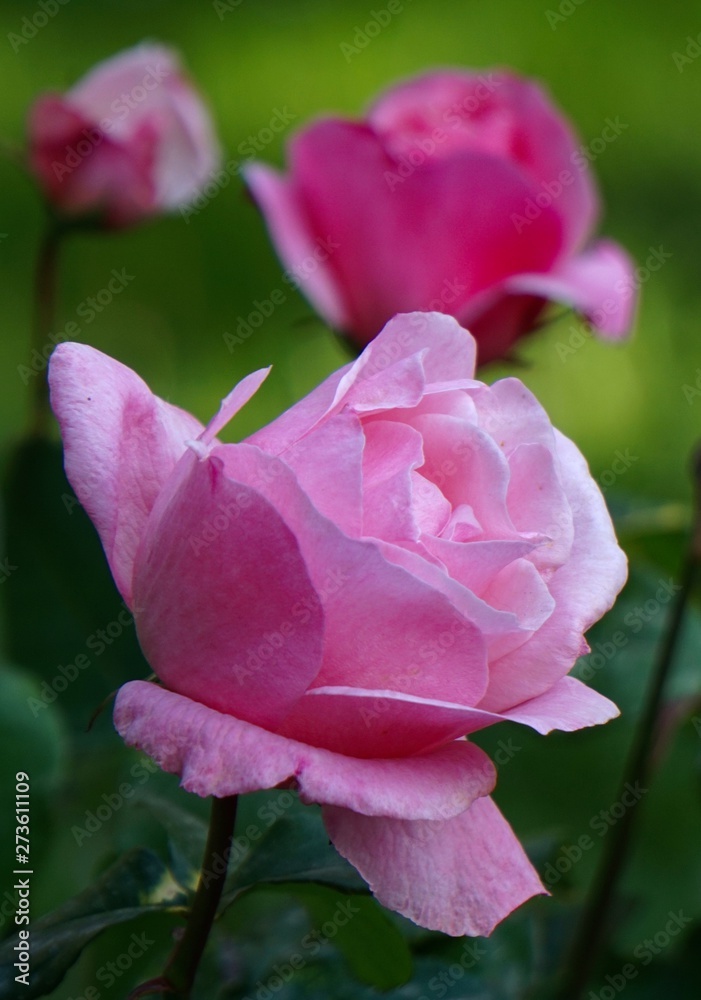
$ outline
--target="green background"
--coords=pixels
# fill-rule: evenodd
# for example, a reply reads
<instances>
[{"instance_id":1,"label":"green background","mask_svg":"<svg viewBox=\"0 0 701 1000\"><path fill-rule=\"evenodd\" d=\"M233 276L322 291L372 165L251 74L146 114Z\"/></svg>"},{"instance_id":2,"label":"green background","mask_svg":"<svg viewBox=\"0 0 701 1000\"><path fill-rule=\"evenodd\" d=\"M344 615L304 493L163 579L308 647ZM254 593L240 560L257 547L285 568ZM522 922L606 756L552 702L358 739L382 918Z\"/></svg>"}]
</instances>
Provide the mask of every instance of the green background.
<instances>
[{"instance_id":1,"label":"green background","mask_svg":"<svg viewBox=\"0 0 701 1000\"><path fill-rule=\"evenodd\" d=\"M220 15L211 3L71 0L15 54L8 38L38 6L4 0L0 14L0 138L7 149L22 146L26 111L39 92L68 87L96 62L147 37L176 46L212 109L227 160L241 160L239 145L268 125L278 109L294 115L293 130L324 111L359 115L378 90L399 78L434 66L511 67L542 80L587 144L600 135L610 117L627 126L593 164L604 205L600 233L620 241L641 266L655 247L672 256L642 283L639 313L631 342L616 347L587 336L576 350L565 352L577 321L567 313L521 347L519 376L535 391L558 427L578 443L604 486L619 451L631 457L630 468L606 491L636 569L625 603L594 635L602 645L621 627L627 643L591 680L621 703L624 717L603 730L543 738L509 730L484 736L492 750L511 736L520 749L501 769L497 799L542 870L590 828L590 818L616 801L618 778L665 611L661 606L639 635L625 624L625 614L653 595L679 561L681 534L690 517L689 451L701 435L701 391L699 236L701 213L701 57L678 67L673 57L701 34L701 11L696 4L594 0L577 3L408 0L377 37L349 60L342 49L384 4L311 0L246 0ZM44 215L32 182L8 156L0 159L0 366L4 469L8 482L4 520L20 540L0 540L0 558L12 547L18 569L1 587L6 650L17 666L4 674L0 801L11 804L11 776L29 760L40 782L33 833L40 864L34 886L35 915L48 911L82 888L123 848L142 842L163 847L155 826L125 804L119 815L79 847L70 829L122 781L137 758L123 749L104 714L89 735L83 730L92 710L121 681L145 672L131 633L113 644L57 701L34 717L27 707L28 685L53 678L120 609L89 527L62 502L63 489L49 456L33 453L9 460L28 420L28 390L19 374L30 359L31 281ZM287 286L263 225L236 175L197 215L165 219L117 237L73 237L62 256L57 331L123 267L135 277L104 311L82 329L82 338L136 369L157 393L207 419L237 379L270 362L274 373L232 430L239 437L272 418L348 358L302 298ZM661 981L680 996L694 996L695 952L701 908L701 825L698 771L699 624L691 620L677 674L658 777L648 796L607 959L593 988L620 969L639 943L665 926L667 912L682 909L697 921L625 988L629 997L657 996ZM493 982L453 982L448 996L525 996L544 975L593 867L598 844L554 888L555 902L535 904L496 941ZM298 934L300 896L262 896L249 918L268 943ZM95 970L128 941L130 930L109 932L53 995L64 1000L95 983ZM398 996L417 997L445 944L394 921L418 957L411 984ZM259 302L281 287L287 299L251 338L230 350L224 340ZM172 922L163 916L151 925L160 943L133 973L134 983L158 970ZM202 805L175 791L175 780L154 776L148 784L201 813ZM282 165L285 134L277 135L259 158ZM246 909L230 922L231 940L246 933ZM508 369L496 367L482 374L491 379Z\"/></svg>"}]
</instances>

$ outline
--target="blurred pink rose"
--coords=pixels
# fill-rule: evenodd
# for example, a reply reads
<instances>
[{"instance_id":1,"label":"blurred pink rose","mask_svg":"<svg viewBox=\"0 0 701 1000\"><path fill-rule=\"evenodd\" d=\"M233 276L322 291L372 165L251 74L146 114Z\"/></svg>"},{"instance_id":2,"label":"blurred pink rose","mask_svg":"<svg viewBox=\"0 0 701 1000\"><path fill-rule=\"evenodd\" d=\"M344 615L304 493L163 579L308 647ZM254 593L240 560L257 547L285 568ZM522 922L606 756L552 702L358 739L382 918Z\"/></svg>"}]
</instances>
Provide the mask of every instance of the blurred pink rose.
<instances>
[{"instance_id":1,"label":"blurred pink rose","mask_svg":"<svg viewBox=\"0 0 701 1000\"><path fill-rule=\"evenodd\" d=\"M328 832L338 850L358 869L382 903L425 926L454 934L487 934L511 910L544 888L507 823L489 797L496 778L491 761L463 736L507 718L545 733L603 723L618 714L614 704L566 674L587 647L582 634L609 608L626 578L626 560L616 542L603 499L575 445L556 431L532 394L515 378L488 386L474 380L475 344L454 319L436 313L401 315L392 320L355 363L340 370L278 419L240 444L219 444L216 435L260 386L268 370L249 375L234 389L206 430L192 417L157 398L131 370L86 345L60 344L50 365L52 403L63 430L67 475L100 534L116 583L135 616L140 643L163 686L135 680L120 689L115 710L116 729L199 795L224 796L283 785L296 787L304 801L322 803Z\"/></svg>"},{"instance_id":2,"label":"blurred pink rose","mask_svg":"<svg viewBox=\"0 0 701 1000\"><path fill-rule=\"evenodd\" d=\"M154 215L184 206L195 198L219 162L219 148L208 111L181 68L177 54L162 46L145 42L98 65L64 95L47 94L39 98L31 108L28 123L30 164L50 204L64 217L95 216L101 224L116 228L132 225Z\"/></svg>"},{"instance_id":3,"label":"blurred pink rose","mask_svg":"<svg viewBox=\"0 0 701 1000\"><path fill-rule=\"evenodd\" d=\"M322 119L299 132L290 144L287 176L259 163L246 167L246 181L268 224L274 244L289 273L325 319L361 346L367 344L396 312L418 309L437 310L455 316L478 339L480 364L504 355L518 337L533 328L549 299L565 303L587 316L604 337L621 338L630 328L636 294L631 261L621 248L607 239L588 245L599 211L586 148L580 147L570 126L538 84L506 72L439 71L397 85L384 92L361 122L334 118ZM606 141L613 141L624 126L606 121Z\"/></svg>"}]
</instances>

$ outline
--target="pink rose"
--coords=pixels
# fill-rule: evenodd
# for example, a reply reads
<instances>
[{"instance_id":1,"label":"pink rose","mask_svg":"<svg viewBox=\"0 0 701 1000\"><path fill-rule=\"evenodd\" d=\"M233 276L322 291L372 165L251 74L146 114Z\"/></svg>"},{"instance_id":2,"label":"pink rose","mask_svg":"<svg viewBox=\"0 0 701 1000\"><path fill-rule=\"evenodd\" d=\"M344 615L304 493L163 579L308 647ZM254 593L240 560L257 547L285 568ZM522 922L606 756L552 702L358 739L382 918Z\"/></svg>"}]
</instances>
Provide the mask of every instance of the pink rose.
<instances>
[{"instance_id":1,"label":"pink rose","mask_svg":"<svg viewBox=\"0 0 701 1000\"><path fill-rule=\"evenodd\" d=\"M287 176L259 163L244 171L250 190L265 216L274 244L287 269L322 316L359 345L365 345L397 311L434 309L457 317L477 338L480 364L504 355L518 337L532 329L549 300L564 302L584 314L605 337L620 338L630 327L635 297L632 263L622 249L607 239L587 245L598 215L598 201L587 159L567 122L538 84L506 72L439 71L396 85L380 96L363 121L325 118L300 131L290 144Z\"/></svg>"},{"instance_id":2,"label":"pink rose","mask_svg":"<svg viewBox=\"0 0 701 1000\"><path fill-rule=\"evenodd\" d=\"M461 737L507 718L546 733L605 722L618 713L613 703L566 674L587 646L582 635L610 606L626 578L626 559L617 545L603 499L578 449L552 427L543 409L518 379L505 379L490 387L474 380L475 344L454 319L436 313L401 315L393 319L356 362L341 369L281 417L240 444L219 444L216 435L265 380L267 369L248 376L231 392L208 427L155 396L134 372L86 345L59 344L50 365L51 400L63 432L67 475L101 536L116 583L135 616L140 643L162 685L133 680L120 690L115 709L116 729L196 794L222 796L293 785L305 802L322 803L328 832L338 850L359 870L381 902L425 926L454 934L486 934L511 910L544 888L510 828L489 796L496 774L485 753Z\"/></svg>"},{"instance_id":3,"label":"pink rose","mask_svg":"<svg viewBox=\"0 0 701 1000\"><path fill-rule=\"evenodd\" d=\"M192 202L219 162L219 148L208 111L185 75L176 54L163 46L145 43L117 55L95 67L66 94L46 94L38 99L30 111L28 126L31 166L49 202L61 215L71 217L96 216L103 225L114 227L130 226L156 214L171 211Z\"/></svg>"}]
</instances>

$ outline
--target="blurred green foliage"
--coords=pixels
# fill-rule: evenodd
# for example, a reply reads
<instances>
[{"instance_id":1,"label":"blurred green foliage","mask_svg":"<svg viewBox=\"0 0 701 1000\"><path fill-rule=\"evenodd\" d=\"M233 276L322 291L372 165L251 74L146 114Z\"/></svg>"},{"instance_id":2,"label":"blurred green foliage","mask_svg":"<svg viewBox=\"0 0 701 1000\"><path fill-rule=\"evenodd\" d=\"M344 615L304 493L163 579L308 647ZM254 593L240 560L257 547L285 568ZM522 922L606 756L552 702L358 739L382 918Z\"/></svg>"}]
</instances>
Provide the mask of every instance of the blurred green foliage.
<instances>
[{"instance_id":1,"label":"blurred green foliage","mask_svg":"<svg viewBox=\"0 0 701 1000\"><path fill-rule=\"evenodd\" d=\"M459 965L466 942L450 942L390 915L391 931L376 913L349 930L341 948L327 940L314 957L299 944L324 918L329 890L268 888L236 900L218 929L201 996L241 996L269 980L275 963L302 949L305 966L276 997L377 996L373 988L352 986L351 971L385 988L396 985L410 945L415 961L411 982L388 997L544 998L546 981L601 848L591 820L615 803L619 775L666 610L663 606L636 631L636 611L676 569L689 510L688 453L701 434L701 371L698 220L701 216L701 58L675 59L701 31L701 10L689 0L661 8L657 1L408 0L383 31L351 58L342 48L384 3L271 0L194 4L179 0L70 0L15 52L8 37L38 5L4 0L0 14L0 142L7 151L22 144L26 111L38 92L67 87L98 61L146 37L176 45L211 107L228 161L243 161L254 138L280 109L294 116L293 128L324 111L358 115L379 89L399 78L437 65L508 66L543 80L588 144L613 117L627 126L593 164L605 206L600 231L624 244L642 267L655 248L672 255L657 272L641 271L641 307L633 341L616 347L583 335L575 317L565 314L522 346L520 376L536 393L557 425L580 445L611 500L623 542L639 566L620 605L589 637L595 652L621 630L627 640L613 655L579 664L580 675L618 701L624 715L604 729L543 738L512 726L481 734L480 743L501 758L497 799L543 874L585 834L594 844L551 885L555 899L534 901L497 931L474 966ZM30 700L81 654L96 631L118 620L121 607L91 528L61 477L57 449L16 448L28 416L32 271L42 226L42 209L32 184L9 155L0 159L1 422L6 503L0 526L0 558L11 551L17 570L2 584L4 648L16 665L3 671L1 690L2 811L10 808L14 770L31 770L35 777L33 916L46 914L91 884L124 850L146 846L168 857L168 825L154 813L155 796L193 813L192 829L206 817L206 805L178 790L175 778L148 771L112 732L108 708L87 734L89 716L120 682L147 672L131 630L100 652L60 696L32 711ZM70 319L80 321L81 338L132 366L160 394L206 419L238 378L273 362L273 375L229 431L239 438L273 417L348 358L304 300L287 286L263 225L235 175L196 215L173 217L116 237L73 237L62 258L56 336ZM664 988L680 998L696 997L701 909L701 862L699 620L690 618L666 716L657 780L643 800L636 849L624 883L615 929L593 990L632 960L638 973L625 988L630 1000L658 997ZM114 926L86 951L54 998L79 997L108 961L126 950L133 927ZM160 972L174 917L158 913L143 924L156 943L107 996ZM278 288L286 299L251 337L230 349L224 337ZM648 963L642 942L664 929L668 913L682 909L695 922ZM134 277L111 304L88 320L79 306L105 286L114 267ZM125 782L135 791L92 833L88 817ZM276 135L258 156L281 165L285 135ZM368 927L385 943L387 969L368 946ZM439 973L459 968L441 994ZM625 473L616 473L618 454L629 456ZM152 803L135 804L143 783ZM5 909L0 934L10 929Z\"/></svg>"}]
</instances>

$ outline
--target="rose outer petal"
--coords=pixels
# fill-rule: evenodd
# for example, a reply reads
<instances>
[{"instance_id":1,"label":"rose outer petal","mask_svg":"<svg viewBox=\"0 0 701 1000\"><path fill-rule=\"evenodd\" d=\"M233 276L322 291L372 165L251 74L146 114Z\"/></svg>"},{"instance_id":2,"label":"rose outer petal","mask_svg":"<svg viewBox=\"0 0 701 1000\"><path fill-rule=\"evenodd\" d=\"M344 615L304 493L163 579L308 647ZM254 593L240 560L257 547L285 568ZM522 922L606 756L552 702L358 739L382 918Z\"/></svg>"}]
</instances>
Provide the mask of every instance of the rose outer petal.
<instances>
[{"instance_id":1,"label":"rose outer petal","mask_svg":"<svg viewBox=\"0 0 701 1000\"><path fill-rule=\"evenodd\" d=\"M359 757L397 757L415 752L427 752L436 747L503 721L511 721L530 726L543 735L554 730L570 731L607 722L619 714L617 707L608 699L571 677L564 677L544 694L502 713L495 713L454 703L423 698L391 690L371 690L348 687L315 687L303 697L279 730L292 739L303 739L333 751Z\"/></svg>"},{"instance_id":2,"label":"rose outer petal","mask_svg":"<svg viewBox=\"0 0 701 1000\"><path fill-rule=\"evenodd\" d=\"M422 926L452 935L488 935L501 920L532 896L547 893L511 828L490 797L476 799L469 809L444 822L412 821L362 815L348 809L328 807L323 810L324 822L336 849L360 872L381 904L402 914Z\"/></svg>"},{"instance_id":3,"label":"rose outer petal","mask_svg":"<svg viewBox=\"0 0 701 1000\"><path fill-rule=\"evenodd\" d=\"M135 746L156 760L163 770L181 775L183 788L198 795L222 797L296 783L303 801L340 806L368 815L408 819L445 819L464 811L477 797L489 794L495 783L495 770L489 758L475 745L460 740L433 752L402 759L361 760L320 749L272 733L145 681L132 681L118 691L114 713L115 727L128 745Z\"/></svg>"},{"instance_id":4,"label":"rose outer petal","mask_svg":"<svg viewBox=\"0 0 701 1000\"><path fill-rule=\"evenodd\" d=\"M618 244L608 240L600 240L577 256L563 261L546 274L522 274L511 278L504 283L504 291L514 294L527 293L567 304L584 315L605 338L615 340L623 339L630 332L637 296L637 287L633 263L628 255Z\"/></svg>"},{"instance_id":5,"label":"rose outer petal","mask_svg":"<svg viewBox=\"0 0 701 1000\"><path fill-rule=\"evenodd\" d=\"M49 369L52 407L61 427L67 476L79 500L98 530L116 584L128 605L132 606L132 578L134 559L153 505L186 448L185 442L201 434L203 427L193 416L158 398L132 370L89 346L73 343L59 344L51 358Z\"/></svg>"},{"instance_id":6,"label":"rose outer petal","mask_svg":"<svg viewBox=\"0 0 701 1000\"><path fill-rule=\"evenodd\" d=\"M315 678L321 666L324 631L324 612L295 535L275 507L251 486L229 479L218 460L187 455L153 510L135 565L134 594L139 642L154 672L172 689L260 726L273 729L288 713Z\"/></svg>"}]
</instances>

